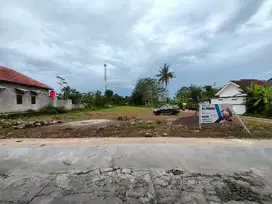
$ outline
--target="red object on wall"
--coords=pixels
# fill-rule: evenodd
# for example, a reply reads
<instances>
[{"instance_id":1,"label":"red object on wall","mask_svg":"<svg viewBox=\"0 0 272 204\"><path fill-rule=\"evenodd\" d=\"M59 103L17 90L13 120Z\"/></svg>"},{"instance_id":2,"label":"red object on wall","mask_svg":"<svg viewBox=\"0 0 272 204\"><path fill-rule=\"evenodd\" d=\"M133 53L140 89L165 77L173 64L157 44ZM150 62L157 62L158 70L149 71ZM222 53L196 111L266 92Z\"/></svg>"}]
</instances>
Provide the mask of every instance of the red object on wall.
<instances>
[{"instance_id":1,"label":"red object on wall","mask_svg":"<svg viewBox=\"0 0 272 204\"><path fill-rule=\"evenodd\" d=\"M50 91L49 96L50 98L54 99L56 96L56 92L54 91Z\"/></svg>"}]
</instances>

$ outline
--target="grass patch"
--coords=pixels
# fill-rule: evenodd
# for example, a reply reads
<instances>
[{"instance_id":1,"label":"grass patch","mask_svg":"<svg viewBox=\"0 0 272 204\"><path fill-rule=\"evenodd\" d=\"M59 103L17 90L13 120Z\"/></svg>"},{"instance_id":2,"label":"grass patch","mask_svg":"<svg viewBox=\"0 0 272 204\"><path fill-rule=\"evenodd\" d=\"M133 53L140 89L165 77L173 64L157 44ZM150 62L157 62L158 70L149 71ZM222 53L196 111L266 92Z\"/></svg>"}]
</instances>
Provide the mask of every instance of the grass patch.
<instances>
[{"instance_id":1,"label":"grass patch","mask_svg":"<svg viewBox=\"0 0 272 204\"><path fill-rule=\"evenodd\" d=\"M272 123L268 123L256 121L247 121L246 124L246 126L250 129L262 128L267 129L272 129Z\"/></svg>"},{"instance_id":2,"label":"grass patch","mask_svg":"<svg viewBox=\"0 0 272 204\"><path fill-rule=\"evenodd\" d=\"M138 124L134 125L128 126L128 128L133 129L154 129L159 126L157 125L159 124Z\"/></svg>"},{"instance_id":3,"label":"grass patch","mask_svg":"<svg viewBox=\"0 0 272 204\"><path fill-rule=\"evenodd\" d=\"M169 119L176 119L181 115L180 113L179 116L169 115L164 115L158 116L154 115L152 111L154 109L146 107L126 106L116 106L111 108L107 107L102 108L92 107L84 109L81 109L73 110L67 113L57 114L43 114L35 113L35 115L21 115L20 120L26 121L43 120L58 119L70 121L86 120L93 119L116 119L117 117L124 116L132 117L143 120L159 120L163 121ZM182 116L186 116L187 113L183 113L182 112Z\"/></svg>"},{"instance_id":4,"label":"grass patch","mask_svg":"<svg viewBox=\"0 0 272 204\"><path fill-rule=\"evenodd\" d=\"M242 115L245 116L258 118L271 119L272 119L272 116L265 115L255 114L246 113Z\"/></svg>"}]
</instances>

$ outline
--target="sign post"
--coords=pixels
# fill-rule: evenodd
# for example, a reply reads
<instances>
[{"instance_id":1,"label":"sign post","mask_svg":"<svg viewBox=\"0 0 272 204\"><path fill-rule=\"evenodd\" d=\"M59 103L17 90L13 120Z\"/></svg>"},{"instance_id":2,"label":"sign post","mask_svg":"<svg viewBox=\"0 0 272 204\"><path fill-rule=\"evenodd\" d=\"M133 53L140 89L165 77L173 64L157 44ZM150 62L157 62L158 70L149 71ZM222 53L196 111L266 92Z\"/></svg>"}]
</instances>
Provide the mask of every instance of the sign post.
<instances>
[{"instance_id":1,"label":"sign post","mask_svg":"<svg viewBox=\"0 0 272 204\"><path fill-rule=\"evenodd\" d=\"M201 126L202 122L203 124L222 123L232 121L232 118L233 114L237 117L239 121L247 132L250 134L252 134L251 133L243 122L238 115L234 112L231 104L200 104L199 107L199 127L201 130Z\"/></svg>"},{"instance_id":2,"label":"sign post","mask_svg":"<svg viewBox=\"0 0 272 204\"><path fill-rule=\"evenodd\" d=\"M204 124L211 123L216 123L225 122L230 120L232 115L232 108L230 104L200 104L200 109L199 113L200 119L200 123L206 123Z\"/></svg>"},{"instance_id":3,"label":"sign post","mask_svg":"<svg viewBox=\"0 0 272 204\"><path fill-rule=\"evenodd\" d=\"M201 112L202 114L201 107L202 109L201 104L199 104L199 129L202 129L202 125L201 127L202 122L201 117L202 119L202 115Z\"/></svg>"}]
</instances>

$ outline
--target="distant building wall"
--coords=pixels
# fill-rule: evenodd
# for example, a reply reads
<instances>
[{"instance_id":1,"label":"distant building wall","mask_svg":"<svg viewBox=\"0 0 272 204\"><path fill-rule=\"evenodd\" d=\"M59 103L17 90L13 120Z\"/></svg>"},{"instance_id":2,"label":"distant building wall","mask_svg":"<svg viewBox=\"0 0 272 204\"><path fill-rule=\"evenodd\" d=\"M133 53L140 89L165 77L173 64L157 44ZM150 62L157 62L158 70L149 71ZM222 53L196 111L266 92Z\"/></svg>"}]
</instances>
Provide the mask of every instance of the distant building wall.
<instances>
[{"instance_id":1,"label":"distant building wall","mask_svg":"<svg viewBox=\"0 0 272 204\"><path fill-rule=\"evenodd\" d=\"M227 98L215 98L211 99L211 103L214 104L228 104L245 105L246 101L246 97L229 97Z\"/></svg>"},{"instance_id":2,"label":"distant building wall","mask_svg":"<svg viewBox=\"0 0 272 204\"><path fill-rule=\"evenodd\" d=\"M31 87L23 85L11 83L1 82L0 80L0 113L18 112L22 112L26 111L30 109L33 110L37 110L45 106L49 105L52 101L53 100L49 98L48 90L39 88ZM17 89L20 89L26 91L19 94L22 95L22 104L17 104L17 97L18 93ZM32 96L36 97L35 98L35 104L32 104ZM39 93L35 95L34 92Z\"/></svg>"},{"instance_id":3,"label":"distant building wall","mask_svg":"<svg viewBox=\"0 0 272 204\"><path fill-rule=\"evenodd\" d=\"M81 108L81 109L85 108L85 104L72 104L72 108L74 109Z\"/></svg>"},{"instance_id":4,"label":"distant building wall","mask_svg":"<svg viewBox=\"0 0 272 204\"><path fill-rule=\"evenodd\" d=\"M55 107L65 107L65 109L70 110L73 108L72 100L69 99L67 100L54 99L53 104L51 104Z\"/></svg>"}]
</instances>

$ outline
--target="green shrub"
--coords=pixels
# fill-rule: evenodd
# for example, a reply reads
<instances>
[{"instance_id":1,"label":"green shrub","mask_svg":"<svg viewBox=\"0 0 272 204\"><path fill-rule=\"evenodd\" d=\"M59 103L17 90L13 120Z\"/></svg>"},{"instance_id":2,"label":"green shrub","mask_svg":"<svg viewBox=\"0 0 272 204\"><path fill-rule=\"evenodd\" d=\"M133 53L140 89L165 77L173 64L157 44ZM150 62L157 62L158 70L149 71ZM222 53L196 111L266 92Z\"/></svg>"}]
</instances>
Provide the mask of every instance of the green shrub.
<instances>
[{"instance_id":1,"label":"green shrub","mask_svg":"<svg viewBox=\"0 0 272 204\"><path fill-rule=\"evenodd\" d=\"M269 107L268 107L266 111L266 115L267 117L272 118L272 106L271 106Z\"/></svg>"},{"instance_id":2,"label":"green shrub","mask_svg":"<svg viewBox=\"0 0 272 204\"><path fill-rule=\"evenodd\" d=\"M128 128L137 129L154 129L159 126L157 125L159 124L138 124L136 125L132 125L128 126Z\"/></svg>"},{"instance_id":3,"label":"green shrub","mask_svg":"<svg viewBox=\"0 0 272 204\"><path fill-rule=\"evenodd\" d=\"M63 106L59 106L61 107L55 107L55 111L56 110L58 114L60 114L70 112Z\"/></svg>"},{"instance_id":4,"label":"green shrub","mask_svg":"<svg viewBox=\"0 0 272 204\"><path fill-rule=\"evenodd\" d=\"M272 116L268 114L271 114L271 112L261 115L262 114L256 114L248 113L242 114L245 116L259 118L265 118L272 119Z\"/></svg>"},{"instance_id":5,"label":"green shrub","mask_svg":"<svg viewBox=\"0 0 272 204\"><path fill-rule=\"evenodd\" d=\"M81 112L85 110L85 108L74 108L69 112Z\"/></svg>"},{"instance_id":6,"label":"green shrub","mask_svg":"<svg viewBox=\"0 0 272 204\"><path fill-rule=\"evenodd\" d=\"M60 107L54 107L50 105L48 106L46 106L40 109L39 112L45 114L58 114L67 113L68 111L69 110L65 109L66 108L62 106Z\"/></svg>"},{"instance_id":7,"label":"green shrub","mask_svg":"<svg viewBox=\"0 0 272 204\"><path fill-rule=\"evenodd\" d=\"M162 101L158 101L160 102L157 102L153 104L152 103L152 107L157 108L159 108L163 106L164 105L166 105L166 102Z\"/></svg>"},{"instance_id":8,"label":"green shrub","mask_svg":"<svg viewBox=\"0 0 272 204\"><path fill-rule=\"evenodd\" d=\"M197 110L199 108L199 104L190 102L189 101L186 105L186 108L190 110Z\"/></svg>"},{"instance_id":9,"label":"green shrub","mask_svg":"<svg viewBox=\"0 0 272 204\"><path fill-rule=\"evenodd\" d=\"M40 113L49 114L58 114L58 113L54 107L49 105L50 106L46 106L40 109L39 111Z\"/></svg>"}]
</instances>

